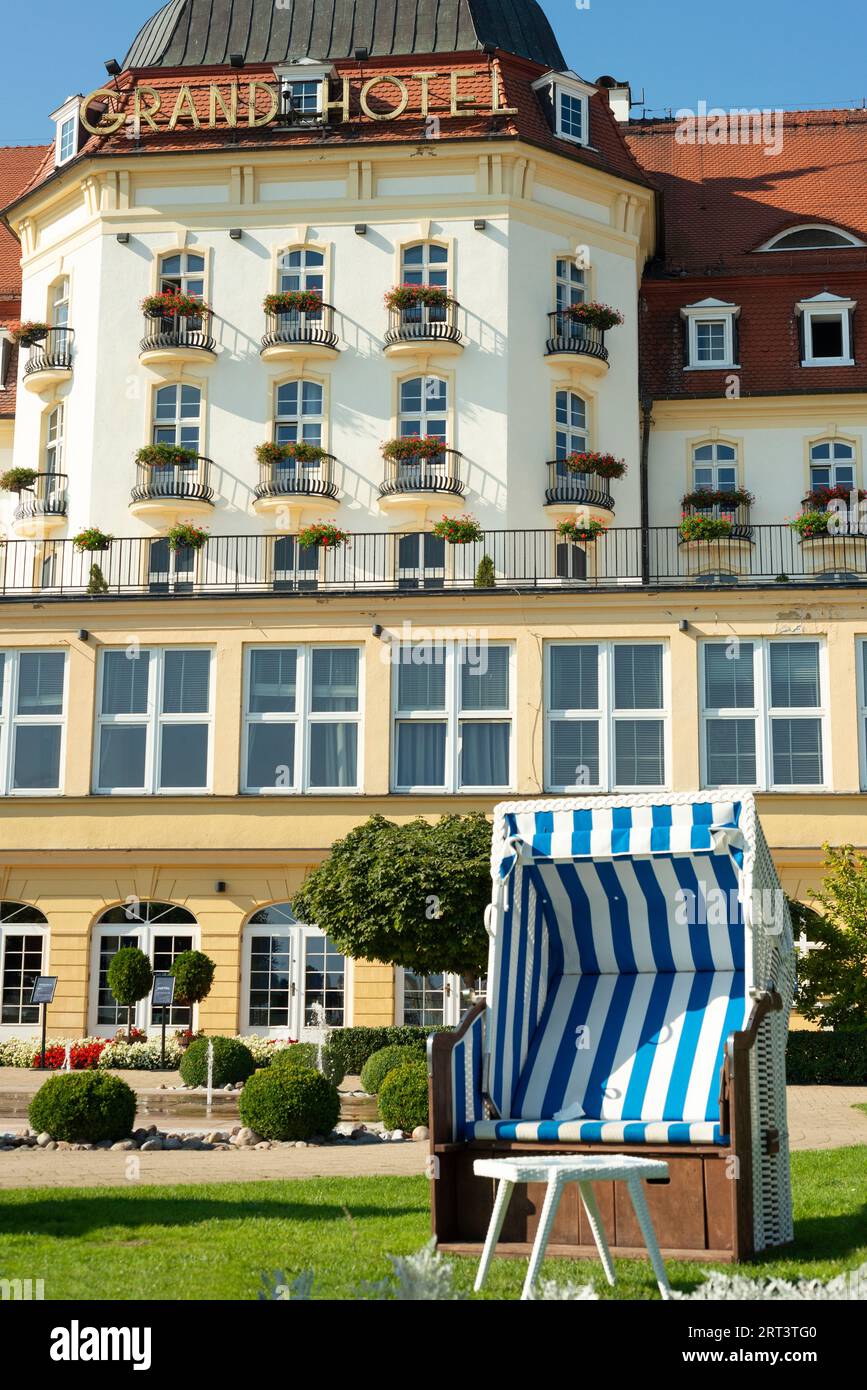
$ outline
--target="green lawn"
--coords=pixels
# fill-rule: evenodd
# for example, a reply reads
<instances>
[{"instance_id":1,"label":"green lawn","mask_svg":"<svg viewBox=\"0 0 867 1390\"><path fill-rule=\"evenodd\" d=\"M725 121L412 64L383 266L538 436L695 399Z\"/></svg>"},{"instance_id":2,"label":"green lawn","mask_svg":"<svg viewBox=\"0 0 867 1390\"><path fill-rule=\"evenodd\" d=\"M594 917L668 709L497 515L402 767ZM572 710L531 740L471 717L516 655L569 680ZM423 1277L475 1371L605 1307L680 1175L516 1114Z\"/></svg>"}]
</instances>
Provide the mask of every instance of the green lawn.
<instances>
[{"instance_id":1,"label":"green lawn","mask_svg":"<svg viewBox=\"0 0 867 1390\"><path fill-rule=\"evenodd\" d=\"M414 1253L428 1240L428 1183L423 1177L387 1177L158 1188L150 1187L74 1190L19 1189L0 1192L0 1279L45 1279L45 1299L255 1299L262 1272L283 1269L291 1278L306 1268L316 1269L316 1295L321 1298L348 1298L361 1280L381 1279L390 1271L386 1255ZM747 1268L752 1273L827 1277L867 1261L867 1146L793 1155L796 1244L781 1257L764 1259ZM640 1299L656 1296L655 1285L645 1262L618 1262L619 1289L609 1292L595 1262L548 1261L544 1276L581 1282L592 1276L601 1294ZM495 1260L484 1298L517 1298L525 1271L524 1261ZM671 1262L672 1283L685 1289L702 1280L702 1266ZM459 1287L470 1290L476 1262L460 1260Z\"/></svg>"}]
</instances>

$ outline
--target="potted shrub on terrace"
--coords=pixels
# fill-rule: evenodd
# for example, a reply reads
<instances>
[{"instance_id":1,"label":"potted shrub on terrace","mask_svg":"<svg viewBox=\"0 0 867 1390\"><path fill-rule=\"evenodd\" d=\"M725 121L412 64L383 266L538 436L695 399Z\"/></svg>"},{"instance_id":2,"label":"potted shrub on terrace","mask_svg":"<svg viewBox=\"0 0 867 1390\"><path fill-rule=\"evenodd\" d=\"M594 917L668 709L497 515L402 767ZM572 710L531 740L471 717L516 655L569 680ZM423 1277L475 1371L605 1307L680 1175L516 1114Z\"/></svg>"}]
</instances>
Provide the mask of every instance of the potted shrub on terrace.
<instances>
[{"instance_id":1,"label":"potted shrub on terrace","mask_svg":"<svg viewBox=\"0 0 867 1390\"><path fill-rule=\"evenodd\" d=\"M211 312L210 306L202 300L182 292L168 290L146 296L140 305L146 317L153 318L177 318L184 317L205 319Z\"/></svg>"},{"instance_id":2,"label":"potted shrub on terrace","mask_svg":"<svg viewBox=\"0 0 867 1390\"><path fill-rule=\"evenodd\" d=\"M191 522L180 522L169 529L166 535L170 550L174 552L181 549L201 550L209 538L209 532Z\"/></svg>"},{"instance_id":3,"label":"potted shrub on terrace","mask_svg":"<svg viewBox=\"0 0 867 1390\"><path fill-rule=\"evenodd\" d=\"M38 476L35 470L20 467L8 470L0 476L0 489L9 492L19 494L23 491L32 487Z\"/></svg>"},{"instance_id":4,"label":"potted shrub on terrace","mask_svg":"<svg viewBox=\"0 0 867 1390\"><path fill-rule=\"evenodd\" d=\"M604 331L623 324L624 318L621 312L606 304L594 301L588 301L582 303L566 306L562 310L563 317L573 323L583 325Z\"/></svg>"},{"instance_id":5,"label":"potted shrub on terrace","mask_svg":"<svg viewBox=\"0 0 867 1390\"><path fill-rule=\"evenodd\" d=\"M50 325L41 321L21 321L9 327L10 331L16 342L23 346L29 347L43 340L50 330Z\"/></svg>"},{"instance_id":6,"label":"potted shrub on terrace","mask_svg":"<svg viewBox=\"0 0 867 1390\"><path fill-rule=\"evenodd\" d=\"M800 536L802 541L829 536L829 524L833 514L823 509L806 509L788 523L790 527Z\"/></svg>"},{"instance_id":7,"label":"potted shrub on terrace","mask_svg":"<svg viewBox=\"0 0 867 1390\"><path fill-rule=\"evenodd\" d=\"M255 452L260 463L264 466L272 466L288 460L295 460L302 463L314 463L320 461L326 452L321 446L303 441L295 442L279 443L269 442L257 446Z\"/></svg>"},{"instance_id":8,"label":"potted shrub on terrace","mask_svg":"<svg viewBox=\"0 0 867 1390\"><path fill-rule=\"evenodd\" d=\"M610 454L593 451L585 451L571 453L562 462L569 471L581 473L588 473L607 480L622 478L628 471L626 462Z\"/></svg>"},{"instance_id":9,"label":"potted shrub on terrace","mask_svg":"<svg viewBox=\"0 0 867 1390\"><path fill-rule=\"evenodd\" d=\"M337 549L347 544L350 536L332 523L320 521L312 524L299 532L297 538L299 546L303 549L321 548L326 550Z\"/></svg>"},{"instance_id":10,"label":"potted shrub on terrace","mask_svg":"<svg viewBox=\"0 0 867 1390\"><path fill-rule=\"evenodd\" d=\"M587 544L594 542L606 533L607 529L604 523L594 518L585 522L569 519L560 522L557 529L560 537L569 542Z\"/></svg>"},{"instance_id":11,"label":"potted shrub on terrace","mask_svg":"<svg viewBox=\"0 0 867 1390\"><path fill-rule=\"evenodd\" d=\"M733 528L731 520L699 514L682 517L679 529L682 540L686 542L701 541L712 541L731 537Z\"/></svg>"},{"instance_id":12,"label":"potted shrub on terrace","mask_svg":"<svg viewBox=\"0 0 867 1390\"><path fill-rule=\"evenodd\" d=\"M138 450L135 456L135 461L140 464L153 467L187 466L197 462L198 456L196 450L185 446L158 443L145 446Z\"/></svg>"},{"instance_id":13,"label":"potted shrub on terrace","mask_svg":"<svg viewBox=\"0 0 867 1390\"><path fill-rule=\"evenodd\" d=\"M97 527L93 526L85 529L73 538L75 549L80 552L103 552L108 550L114 538L112 535L103 532Z\"/></svg>"},{"instance_id":14,"label":"potted shrub on terrace","mask_svg":"<svg viewBox=\"0 0 867 1390\"><path fill-rule=\"evenodd\" d=\"M482 539L484 534L479 522L473 517L466 514L460 517L451 517L444 515L441 520L435 523L432 528L432 534L452 545L462 545L474 543Z\"/></svg>"},{"instance_id":15,"label":"potted shrub on terrace","mask_svg":"<svg viewBox=\"0 0 867 1390\"><path fill-rule=\"evenodd\" d=\"M420 306L439 308L444 308L454 302L447 288L427 285L401 285L390 289L385 296L385 304L391 310L402 311Z\"/></svg>"},{"instance_id":16,"label":"potted shrub on terrace","mask_svg":"<svg viewBox=\"0 0 867 1390\"><path fill-rule=\"evenodd\" d=\"M494 588L496 585L496 571L494 561L490 556L484 555L478 566L474 582L474 587L478 589Z\"/></svg>"},{"instance_id":17,"label":"potted shrub on terrace","mask_svg":"<svg viewBox=\"0 0 867 1390\"><path fill-rule=\"evenodd\" d=\"M265 312L272 315L291 312L304 313L317 313L322 307L322 296L319 291L311 290L295 290L269 294L265 298L263 305Z\"/></svg>"}]
</instances>

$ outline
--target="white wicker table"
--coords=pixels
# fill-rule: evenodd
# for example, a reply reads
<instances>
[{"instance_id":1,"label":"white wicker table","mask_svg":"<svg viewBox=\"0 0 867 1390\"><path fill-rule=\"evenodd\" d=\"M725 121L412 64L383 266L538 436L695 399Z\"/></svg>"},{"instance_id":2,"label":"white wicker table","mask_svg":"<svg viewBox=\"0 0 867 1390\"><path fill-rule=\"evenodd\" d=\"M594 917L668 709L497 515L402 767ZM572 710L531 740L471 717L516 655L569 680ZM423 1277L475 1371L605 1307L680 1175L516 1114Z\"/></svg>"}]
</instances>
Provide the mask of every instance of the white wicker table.
<instances>
[{"instance_id":1,"label":"white wicker table","mask_svg":"<svg viewBox=\"0 0 867 1390\"><path fill-rule=\"evenodd\" d=\"M663 1300L671 1299L671 1290L646 1201L643 1185L645 1178L668 1178L667 1162L625 1155L585 1156L545 1156L529 1158L475 1160L474 1171L477 1176L494 1178L498 1183L494 1206L475 1285L476 1292L484 1285L515 1186L519 1183L546 1183L547 1189L521 1298L527 1300L539 1274L562 1193L568 1183L577 1183L584 1208L608 1283L613 1286L616 1278L604 1230L591 1184L596 1181L622 1181L626 1184Z\"/></svg>"}]
</instances>

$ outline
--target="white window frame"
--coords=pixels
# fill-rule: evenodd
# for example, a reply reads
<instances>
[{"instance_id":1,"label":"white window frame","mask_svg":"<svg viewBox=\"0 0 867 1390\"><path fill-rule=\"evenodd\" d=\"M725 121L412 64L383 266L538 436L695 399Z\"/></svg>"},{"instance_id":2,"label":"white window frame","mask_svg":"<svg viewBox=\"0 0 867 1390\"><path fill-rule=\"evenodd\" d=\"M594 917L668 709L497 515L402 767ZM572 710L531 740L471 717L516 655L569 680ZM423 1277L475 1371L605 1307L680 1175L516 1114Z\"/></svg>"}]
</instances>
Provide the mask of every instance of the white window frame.
<instances>
[{"instance_id":1,"label":"white window frame","mask_svg":"<svg viewBox=\"0 0 867 1390\"><path fill-rule=\"evenodd\" d=\"M546 92L552 108L554 134L559 138L583 148L592 148L590 141L590 117L589 98L598 88L584 82L571 72L561 73L550 71L531 84L533 91ZM563 95L579 102L581 106L581 137L566 131L563 127L561 99Z\"/></svg>"},{"instance_id":2,"label":"white window frame","mask_svg":"<svg viewBox=\"0 0 867 1390\"><path fill-rule=\"evenodd\" d=\"M462 985L461 976L448 972L434 972L444 974L444 1015L442 1025L425 1025L432 1026L456 1027L461 1017ZM408 1026L405 1022L405 971L403 967L397 967L395 971L395 1026ZM424 976L425 981L430 976Z\"/></svg>"},{"instance_id":3,"label":"white window frame","mask_svg":"<svg viewBox=\"0 0 867 1390\"><path fill-rule=\"evenodd\" d=\"M546 641L544 655L544 770L546 791L554 792L633 791L637 792L664 791L670 789L672 759L671 746L670 645L662 639L600 641L590 638L571 638ZM618 784L615 779L615 727L618 722L633 722L644 719L663 723L663 783L651 785ZM662 648L662 708L657 710L614 709L614 678L615 647L649 646ZM595 710L559 710L551 707L550 698L553 687L551 654L556 647L597 647L599 707ZM552 778L552 722L599 722L599 783L556 784Z\"/></svg>"},{"instance_id":4,"label":"white window frame","mask_svg":"<svg viewBox=\"0 0 867 1390\"><path fill-rule=\"evenodd\" d=\"M157 434L163 431L173 430L174 436L173 441L158 441L164 443L170 443L178 447L195 448L198 456L202 447L202 416L203 396L202 389L197 383L190 381L165 381L154 388L151 405L151 443L157 443ZM169 390L175 391L175 412L172 418L159 419L158 410L160 394ZM198 392L198 411L196 417L183 417L183 391L186 387ZM196 445L182 443L182 431L196 429Z\"/></svg>"},{"instance_id":5,"label":"white window frame","mask_svg":"<svg viewBox=\"0 0 867 1390\"><path fill-rule=\"evenodd\" d=\"M50 966L51 934L50 925L45 919L40 923L18 922L0 917L0 990L4 985L6 962L6 945L8 936L33 936L38 935L42 938L41 975L49 974ZM0 1038L7 1040L16 1038L29 1039L41 1036L41 1013L37 1022L12 1024L3 1022L0 1011ZM18 907L33 907L33 904L24 903L16 899L8 899L9 904Z\"/></svg>"},{"instance_id":6,"label":"white window frame","mask_svg":"<svg viewBox=\"0 0 867 1390\"><path fill-rule=\"evenodd\" d=\"M310 940L326 939L327 934L318 927L300 923L275 923L256 925L248 918L242 932L240 1031L244 1034L283 1040L318 1041L319 1031L305 1023L305 972L307 945ZM286 1026L254 1024L250 1023L251 963L252 952L251 943L254 936L287 936L291 940L289 1021ZM353 1027L354 961L352 957L344 956L344 1021L342 1027ZM256 908L257 912L271 906L284 907L283 902Z\"/></svg>"},{"instance_id":7,"label":"white window frame","mask_svg":"<svg viewBox=\"0 0 867 1390\"><path fill-rule=\"evenodd\" d=\"M81 96L75 96L70 98L52 113L50 118L55 122L54 163L56 168L62 168L78 155L81 135L80 112ZM64 134L72 124L71 148L64 154Z\"/></svg>"},{"instance_id":8,"label":"white window frame","mask_svg":"<svg viewBox=\"0 0 867 1390\"><path fill-rule=\"evenodd\" d=\"M391 777L392 793L397 794L483 795L488 793L514 791L516 778L516 655L514 642L499 639L488 643L489 648L505 648L509 654L509 705L507 710L472 710L464 712L461 706L461 664L458 658L461 648L475 648L474 643L458 639L447 639L433 645L444 650L445 680L445 708L441 710L405 711L400 710L400 660L396 659L392 668ZM509 766L508 783L503 786L462 786L460 779L462 748L461 725L472 722L509 724ZM398 761L398 724L411 723L444 723L446 727L445 764L445 786L402 786L397 783ZM400 644L399 651L432 645L419 641Z\"/></svg>"},{"instance_id":9,"label":"white window frame","mask_svg":"<svg viewBox=\"0 0 867 1390\"><path fill-rule=\"evenodd\" d=\"M15 649L3 648L2 697L2 711L0 715L0 796L13 797L57 797L63 795L66 762L67 720L69 696L69 660L65 650L53 646ZM13 779L16 735L19 728L29 726L43 727L47 725L59 726L61 731L59 753L58 784L56 788L13 788ZM64 657L62 710L60 715L21 715L16 712L19 684L20 659L22 655L53 654L59 653Z\"/></svg>"},{"instance_id":10,"label":"white window frame","mask_svg":"<svg viewBox=\"0 0 867 1390\"><path fill-rule=\"evenodd\" d=\"M131 918L128 923L104 923L100 917L92 927L91 942L91 964L88 997L89 1037L113 1038L120 1030L126 1030L127 1009L120 1005L120 1019L116 1024L98 1023L100 958L102 941L105 936L137 937L137 945L153 964L154 937L165 935L187 935L193 938L192 950L201 950L201 927L197 920L193 923L178 923L155 921L144 922ZM134 1005L133 1026L155 1037L161 1032L161 1021L149 1022L152 1007L150 993ZM191 1027L194 1032L198 1030L199 1004L193 1004L191 1011ZM168 901L165 906L183 909L185 905ZM130 911L135 912L134 898L129 898ZM174 1031L178 1024L167 1024L167 1031ZM143 904L162 899L141 900ZM124 907L125 903L113 905Z\"/></svg>"},{"instance_id":11,"label":"white window frame","mask_svg":"<svg viewBox=\"0 0 867 1390\"><path fill-rule=\"evenodd\" d=\"M739 306L714 299L707 299L695 304L683 307L680 312L687 325L687 362L683 370L692 371L717 371L736 368L738 364L734 359L734 323L741 313ZM698 357L698 325L708 323L723 323L725 332L725 359L702 363Z\"/></svg>"},{"instance_id":12,"label":"white window frame","mask_svg":"<svg viewBox=\"0 0 867 1390\"><path fill-rule=\"evenodd\" d=\"M327 267L327 258L325 250L307 245L293 245L285 247L278 255L277 290L282 293L291 291L292 287L284 282L293 278L299 282L293 289L307 292L310 288L309 280L313 279L321 282L312 288L324 298ZM287 258L293 255L301 257L299 266L289 266ZM312 255L320 258L320 264L309 264L308 259Z\"/></svg>"},{"instance_id":13,"label":"white window frame","mask_svg":"<svg viewBox=\"0 0 867 1390\"><path fill-rule=\"evenodd\" d=\"M298 377L277 384L274 393L274 442L307 442L322 447L325 418L325 389L323 383L308 377ZM280 395L282 389L293 386L297 386L297 408L294 414L281 414ZM311 386L319 390L319 412L304 413L304 386ZM279 437L282 430L291 432L294 427L294 440L287 438L281 441ZM311 434L305 433L309 429Z\"/></svg>"},{"instance_id":14,"label":"white window frame","mask_svg":"<svg viewBox=\"0 0 867 1390\"><path fill-rule=\"evenodd\" d=\"M857 490L858 482L858 463L855 443L847 439L827 437L811 441L809 451L810 486L811 490L827 486L833 487L838 486L837 473L838 467L851 469L852 479L848 486ZM827 469L829 473L829 484L816 483L813 476L813 469ZM814 457L814 449L829 445L829 458L825 460ZM849 449L849 458L835 456L837 447Z\"/></svg>"},{"instance_id":15,"label":"white window frame","mask_svg":"<svg viewBox=\"0 0 867 1390\"><path fill-rule=\"evenodd\" d=\"M359 796L364 792L364 736L365 650L359 643L259 643L246 646L244 658L243 729L242 762L242 794L258 796L295 796L308 793L324 796ZM356 783L353 787L318 787L310 780L311 758L310 748L312 726L318 723L355 723L358 729L357 740ZM253 724L295 724L295 753L294 786L263 788L250 785L248 777L249 729ZM293 650L297 653L296 678L296 712L249 713L253 652L262 650L282 651ZM354 650L358 653L358 709L354 711L313 712L312 707L313 679L313 651Z\"/></svg>"},{"instance_id":16,"label":"white window frame","mask_svg":"<svg viewBox=\"0 0 867 1390\"><path fill-rule=\"evenodd\" d=\"M274 72L279 86L281 101L281 112L285 112L284 98L287 90L297 84L308 84L315 82L318 86L316 111L297 113L297 119L303 122L316 123L322 122L329 79L334 75L335 70L332 64L318 63L314 60L305 59L298 63L285 64L275 67Z\"/></svg>"},{"instance_id":17,"label":"white window frame","mask_svg":"<svg viewBox=\"0 0 867 1390\"><path fill-rule=\"evenodd\" d=\"M92 780L93 794L101 796L203 796L211 793L213 785L216 672L217 665L215 648L202 644L184 644L140 647L140 656L149 655L147 710L134 714L104 714L102 710L106 654L124 650L120 647L107 646L100 651L98 662ZM208 727L207 777L205 786L192 788L174 787L163 789L158 785L163 728L171 724L202 724ZM209 656L208 710L206 714L180 713L166 713L162 710L165 658L168 652L207 651ZM146 726L145 756L145 786L110 788L99 785L101 734L103 726Z\"/></svg>"},{"instance_id":18,"label":"white window frame","mask_svg":"<svg viewBox=\"0 0 867 1390\"><path fill-rule=\"evenodd\" d=\"M577 266L574 257L558 256L555 262L555 307L559 313L566 308L585 302L588 295L588 277L586 269ZM573 279L573 275L577 275L578 279Z\"/></svg>"},{"instance_id":19,"label":"white window frame","mask_svg":"<svg viewBox=\"0 0 867 1390\"><path fill-rule=\"evenodd\" d=\"M739 463L737 446L726 440L705 440L692 446L691 451L691 473L690 486L691 490L697 490L701 487L707 487L706 483L699 486L695 475L699 469L707 469L713 474L713 480L710 486L713 490L722 490L723 486L719 480L720 469L730 469L735 473L734 482L731 486L737 487L739 483ZM710 460L697 459L697 452L702 449L709 449L713 452ZM731 458L720 458L719 449L731 450Z\"/></svg>"},{"instance_id":20,"label":"white window frame","mask_svg":"<svg viewBox=\"0 0 867 1390\"><path fill-rule=\"evenodd\" d=\"M451 260L450 249L447 243L429 239L404 243L400 249L400 276L401 284L409 284L408 275L422 274L421 284L430 287L433 283L431 275L440 276L445 275L445 284L438 288L449 288L451 284ZM408 252L420 247L422 251L421 265L407 264L406 259ZM431 249L434 247L446 253L444 261L431 261Z\"/></svg>"},{"instance_id":21,"label":"white window frame","mask_svg":"<svg viewBox=\"0 0 867 1390\"><path fill-rule=\"evenodd\" d=\"M412 373L398 381L398 437L403 438L423 438L429 434L442 439L444 449L449 447L451 395L451 385L449 379L441 373L434 371ZM407 385L417 381L421 381L421 402L419 411L404 409L403 393ZM444 387L444 402L441 408L428 410L428 402L434 399L427 393L427 383L431 381L436 381ZM419 435L406 433L408 421L419 421ZM442 436L432 428L432 423L443 424Z\"/></svg>"},{"instance_id":22,"label":"white window frame","mask_svg":"<svg viewBox=\"0 0 867 1390\"><path fill-rule=\"evenodd\" d=\"M708 774L707 724L710 719L756 720L756 768L757 780L751 788L758 791L795 792L826 791L830 789L830 721L828 709L829 676L826 640L820 636L785 636L771 638L743 636L740 641L753 644L754 690L757 701L752 708L715 709L706 705L706 650L711 645L724 646L734 639L730 637L708 638L700 643L699 677L700 723L700 764L702 788L712 790L722 785L710 781ZM796 784L776 783L773 779L773 748L772 725L775 720L796 720L800 718L820 720L822 761L824 782L817 784ZM781 643L817 645L821 704L816 707L775 707L771 705L770 646Z\"/></svg>"},{"instance_id":23,"label":"white window frame","mask_svg":"<svg viewBox=\"0 0 867 1390\"><path fill-rule=\"evenodd\" d=\"M799 302L796 306L796 312L803 318L803 355L801 361L801 367L843 367L855 365L852 350L851 314L858 302L824 292L810 299ZM812 339L813 321L817 318L840 318L842 355L835 358L816 357L813 352Z\"/></svg>"}]
</instances>

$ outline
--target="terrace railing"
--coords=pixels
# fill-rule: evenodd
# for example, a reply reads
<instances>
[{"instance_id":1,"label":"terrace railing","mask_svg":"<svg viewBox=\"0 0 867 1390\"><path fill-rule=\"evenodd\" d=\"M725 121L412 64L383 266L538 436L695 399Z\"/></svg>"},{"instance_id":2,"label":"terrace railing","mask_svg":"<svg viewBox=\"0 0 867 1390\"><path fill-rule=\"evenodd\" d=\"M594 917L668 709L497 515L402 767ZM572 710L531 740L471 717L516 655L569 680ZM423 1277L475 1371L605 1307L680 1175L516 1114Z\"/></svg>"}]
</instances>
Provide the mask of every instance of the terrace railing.
<instances>
[{"instance_id":1,"label":"terrace railing","mask_svg":"<svg viewBox=\"0 0 867 1390\"><path fill-rule=\"evenodd\" d=\"M262 349L288 344L313 344L336 349L338 344L338 337L333 328L334 308L331 304L322 303L315 309L307 311L292 309L266 314L266 332L262 340Z\"/></svg>"},{"instance_id":2,"label":"terrace railing","mask_svg":"<svg viewBox=\"0 0 867 1390\"><path fill-rule=\"evenodd\" d=\"M27 361L24 366L24 376L28 377L35 373L46 371L65 371L71 368L74 330L66 326L50 328L43 339L30 345Z\"/></svg>"}]
</instances>

